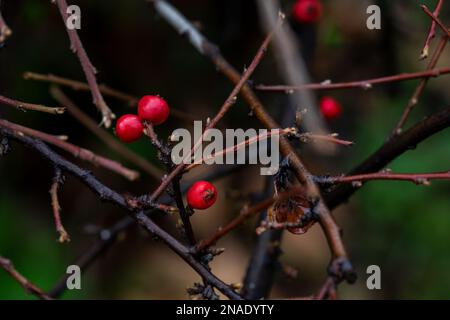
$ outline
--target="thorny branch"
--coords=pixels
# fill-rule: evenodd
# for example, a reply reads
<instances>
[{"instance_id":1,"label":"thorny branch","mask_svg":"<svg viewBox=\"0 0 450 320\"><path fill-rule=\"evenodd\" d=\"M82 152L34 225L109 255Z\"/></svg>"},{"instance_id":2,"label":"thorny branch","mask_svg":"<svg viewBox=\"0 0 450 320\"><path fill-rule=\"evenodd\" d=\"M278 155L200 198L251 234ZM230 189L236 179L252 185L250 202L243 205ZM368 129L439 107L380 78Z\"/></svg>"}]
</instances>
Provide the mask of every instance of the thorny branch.
<instances>
[{"instance_id":1,"label":"thorny branch","mask_svg":"<svg viewBox=\"0 0 450 320\"><path fill-rule=\"evenodd\" d=\"M67 28L66 23L69 17L67 10L68 6L67 5L66 0L52 0L52 2L56 3L58 7L63 20L64 25L67 30L71 44L71 50L77 55L80 62L91 91L94 104L102 114L102 122L106 128L109 128L115 116L104 100L97 83L96 75L97 71L91 62L84 48L76 30Z\"/></svg>"}]
</instances>

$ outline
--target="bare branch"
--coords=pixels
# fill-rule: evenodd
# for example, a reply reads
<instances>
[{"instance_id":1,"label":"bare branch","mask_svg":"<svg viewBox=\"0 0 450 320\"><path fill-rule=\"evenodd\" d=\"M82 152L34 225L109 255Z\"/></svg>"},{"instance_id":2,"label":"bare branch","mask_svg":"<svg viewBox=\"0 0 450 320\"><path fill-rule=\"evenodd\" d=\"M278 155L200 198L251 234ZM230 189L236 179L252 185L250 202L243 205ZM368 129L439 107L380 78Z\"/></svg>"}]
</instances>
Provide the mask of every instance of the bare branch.
<instances>
[{"instance_id":1,"label":"bare branch","mask_svg":"<svg viewBox=\"0 0 450 320\"><path fill-rule=\"evenodd\" d=\"M331 83L327 81L320 83L290 86L286 85L256 85L255 88L262 91L283 92L290 93L293 91L304 90L325 90L348 89L352 88L371 89L374 85L418 79L422 79L424 78L428 80L429 78L442 76L450 73L450 68L442 68L438 69L434 69L412 73L406 73L395 75L372 79L338 83Z\"/></svg>"},{"instance_id":2,"label":"bare branch","mask_svg":"<svg viewBox=\"0 0 450 320\"><path fill-rule=\"evenodd\" d=\"M427 37L425 41L425 43L421 53L420 59L424 59L428 57L429 47L431 42L434 38L436 33L436 23L437 22L433 21L429 29ZM443 0L438 0L435 10L432 14L432 16L438 17L440 13L443 4Z\"/></svg>"},{"instance_id":3,"label":"bare branch","mask_svg":"<svg viewBox=\"0 0 450 320\"><path fill-rule=\"evenodd\" d=\"M29 110L42 112L52 114L59 115L57 114L62 114L65 112L65 108L62 107L54 108L36 104L27 103L19 101L9 98L0 95L0 104L11 106L23 111Z\"/></svg>"},{"instance_id":4,"label":"bare branch","mask_svg":"<svg viewBox=\"0 0 450 320\"><path fill-rule=\"evenodd\" d=\"M72 154L73 156L82 160L90 162L119 174L132 181L136 180L139 176L139 173L123 166L119 163L113 160L97 155L91 151L80 147L62 140L57 137L29 128L0 119L0 127L9 129L14 131L20 135L25 135L37 138L56 146Z\"/></svg>"},{"instance_id":5,"label":"bare branch","mask_svg":"<svg viewBox=\"0 0 450 320\"><path fill-rule=\"evenodd\" d=\"M66 29L70 39L72 51L77 55L80 62L91 91L94 104L103 115L102 122L106 128L109 128L115 116L105 102L97 83L96 75L96 69L92 64L83 46L76 30L67 28L66 23L69 17L66 0L53 0L57 5L63 20L65 29Z\"/></svg>"},{"instance_id":6,"label":"bare branch","mask_svg":"<svg viewBox=\"0 0 450 320\"><path fill-rule=\"evenodd\" d=\"M63 183L64 179L62 172L59 168L55 168L55 176L52 185L50 189L51 201L56 228L56 231L60 234L59 241L60 243L69 242L70 238L63 225L61 221L60 215L61 209L58 198L58 190Z\"/></svg>"},{"instance_id":7,"label":"bare branch","mask_svg":"<svg viewBox=\"0 0 450 320\"><path fill-rule=\"evenodd\" d=\"M420 98L426 87L430 78L425 78L420 81L413 94L406 105L401 117L395 127L391 135L391 138L401 133L406 122L410 114L414 108L418 103ZM448 42L448 37L444 35L441 39L426 70L431 70L436 67L437 64Z\"/></svg>"},{"instance_id":8,"label":"bare branch","mask_svg":"<svg viewBox=\"0 0 450 320\"><path fill-rule=\"evenodd\" d=\"M52 300L52 298L46 294L39 288L28 280L21 274L16 270L10 260L7 259L1 256L0 257L0 267L1 267L7 272L28 292L43 300Z\"/></svg>"},{"instance_id":9,"label":"bare branch","mask_svg":"<svg viewBox=\"0 0 450 320\"><path fill-rule=\"evenodd\" d=\"M433 13L428 9L426 5L421 5L422 10L433 20L433 23L438 25L447 37L450 37L450 29L444 25L442 21L438 18L438 16L435 10L435 13ZM440 0L440 4L441 4L443 0Z\"/></svg>"},{"instance_id":10,"label":"bare branch","mask_svg":"<svg viewBox=\"0 0 450 320\"><path fill-rule=\"evenodd\" d=\"M62 77L51 74L42 74L31 72L25 72L23 76L25 80L31 80L52 83L52 84L64 86L72 89L76 91L90 91L90 86L86 83ZM112 88L104 84L100 84L99 87L100 92L105 96L111 97L127 103L131 108L136 108L139 98L137 97ZM181 120L186 121L193 121L199 118L191 113L185 112L172 107L171 106L170 114L174 117Z\"/></svg>"},{"instance_id":11,"label":"bare branch","mask_svg":"<svg viewBox=\"0 0 450 320\"><path fill-rule=\"evenodd\" d=\"M431 180L450 180L450 171L434 173L416 173L412 174L408 173L394 173L387 171L374 173L356 175L332 177L328 176L322 177L315 177L314 179L317 183L324 184L334 184L351 183L355 186L361 185L363 182L377 180L385 180L408 181L418 185L429 185Z\"/></svg>"}]
</instances>

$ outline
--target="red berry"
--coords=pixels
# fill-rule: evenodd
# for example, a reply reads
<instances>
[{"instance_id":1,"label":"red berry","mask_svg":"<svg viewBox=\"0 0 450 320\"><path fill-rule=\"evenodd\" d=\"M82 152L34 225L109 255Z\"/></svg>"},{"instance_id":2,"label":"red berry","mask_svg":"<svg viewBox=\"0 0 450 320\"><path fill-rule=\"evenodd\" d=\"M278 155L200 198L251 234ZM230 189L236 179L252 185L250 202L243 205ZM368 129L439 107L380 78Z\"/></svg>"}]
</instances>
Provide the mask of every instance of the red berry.
<instances>
[{"instance_id":1,"label":"red berry","mask_svg":"<svg viewBox=\"0 0 450 320\"><path fill-rule=\"evenodd\" d=\"M208 208L212 206L216 202L218 194L217 193L217 189L210 183L206 181L198 181L193 184L189 189L187 193L187 201L190 207L194 209L198 209L203 210Z\"/></svg>"},{"instance_id":2,"label":"red berry","mask_svg":"<svg viewBox=\"0 0 450 320\"><path fill-rule=\"evenodd\" d=\"M170 110L168 105L165 100L157 96L146 95L139 100L138 107L138 115L142 121L149 121L154 125L158 125L166 121L169 115Z\"/></svg>"},{"instance_id":3,"label":"red berry","mask_svg":"<svg viewBox=\"0 0 450 320\"><path fill-rule=\"evenodd\" d=\"M140 139L143 133L143 126L139 117L135 115L131 114L127 114L122 116L117 120L116 127L116 134L121 141L128 143L130 143Z\"/></svg>"},{"instance_id":4,"label":"red berry","mask_svg":"<svg viewBox=\"0 0 450 320\"><path fill-rule=\"evenodd\" d=\"M299 23L310 24L317 22L320 18L322 14L322 3L318 0L298 0L294 5L292 10L293 16Z\"/></svg>"},{"instance_id":5,"label":"red berry","mask_svg":"<svg viewBox=\"0 0 450 320\"><path fill-rule=\"evenodd\" d=\"M339 102L337 102L334 98L326 96L321 99L320 105L320 109L323 116L328 120L336 119L340 116L342 112L342 108Z\"/></svg>"}]
</instances>

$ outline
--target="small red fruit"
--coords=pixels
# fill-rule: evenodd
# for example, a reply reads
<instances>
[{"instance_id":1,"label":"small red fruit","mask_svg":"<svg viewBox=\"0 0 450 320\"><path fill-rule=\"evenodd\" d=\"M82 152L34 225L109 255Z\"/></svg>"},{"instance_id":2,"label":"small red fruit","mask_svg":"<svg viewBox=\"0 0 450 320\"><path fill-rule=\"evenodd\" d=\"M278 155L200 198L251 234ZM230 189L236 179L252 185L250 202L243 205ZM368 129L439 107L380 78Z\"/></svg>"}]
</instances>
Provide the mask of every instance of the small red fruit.
<instances>
[{"instance_id":1,"label":"small red fruit","mask_svg":"<svg viewBox=\"0 0 450 320\"><path fill-rule=\"evenodd\" d=\"M146 95L141 98L138 104L138 115L142 121L150 121L153 125L157 125L161 124L166 121L168 117L170 112L169 107L165 100L157 96Z\"/></svg>"},{"instance_id":2,"label":"small red fruit","mask_svg":"<svg viewBox=\"0 0 450 320\"><path fill-rule=\"evenodd\" d=\"M321 99L320 106L320 110L322 114L325 119L330 120L338 118L341 114L342 112L342 108L339 102L337 102L334 98L326 96Z\"/></svg>"},{"instance_id":3,"label":"small red fruit","mask_svg":"<svg viewBox=\"0 0 450 320\"><path fill-rule=\"evenodd\" d=\"M210 183L206 181L197 181L190 187L187 193L187 201L190 207L194 209L198 209L203 210L208 208L212 206L216 202L218 194L217 193L217 189Z\"/></svg>"},{"instance_id":4,"label":"small red fruit","mask_svg":"<svg viewBox=\"0 0 450 320\"><path fill-rule=\"evenodd\" d=\"M298 23L311 24L317 22L320 18L322 14L322 3L318 0L298 0L294 5L292 10L293 16Z\"/></svg>"},{"instance_id":5,"label":"small red fruit","mask_svg":"<svg viewBox=\"0 0 450 320\"><path fill-rule=\"evenodd\" d=\"M117 120L116 125L116 134L120 140L126 143L130 143L140 139L143 133L143 126L139 117L135 115L131 114L127 114L122 116Z\"/></svg>"}]
</instances>

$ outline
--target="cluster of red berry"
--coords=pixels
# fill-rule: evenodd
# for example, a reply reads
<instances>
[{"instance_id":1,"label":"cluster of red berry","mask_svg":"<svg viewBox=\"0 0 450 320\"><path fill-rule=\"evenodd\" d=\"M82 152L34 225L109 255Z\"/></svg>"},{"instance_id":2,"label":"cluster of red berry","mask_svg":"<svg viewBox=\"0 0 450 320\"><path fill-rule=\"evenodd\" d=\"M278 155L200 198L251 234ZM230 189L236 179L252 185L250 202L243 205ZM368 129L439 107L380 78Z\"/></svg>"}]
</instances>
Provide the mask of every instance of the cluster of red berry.
<instances>
[{"instance_id":1,"label":"cluster of red berry","mask_svg":"<svg viewBox=\"0 0 450 320\"><path fill-rule=\"evenodd\" d=\"M117 120L116 127L116 134L121 141L126 143L130 143L138 140L142 137L144 129L142 122L147 121L154 125L159 125L166 121L169 115L170 111L169 107L165 100L158 96L147 95L147 96L142 97L138 103L138 115L132 114L127 114L122 116Z\"/></svg>"},{"instance_id":2,"label":"cluster of red berry","mask_svg":"<svg viewBox=\"0 0 450 320\"><path fill-rule=\"evenodd\" d=\"M127 114L120 117L117 121L115 130L118 137L122 142L129 143L139 140L142 137L144 130L143 122L148 122L155 126L164 123L169 116L170 109L166 101L158 96L147 95L142 97L138 103L138 114ZM204 210L210 207L216 202L218 194L216 188L210 183L206 181L196 181L189 189L187 193L187 201L190 207L194 209Z\"/></svg>"}]
</instances>

